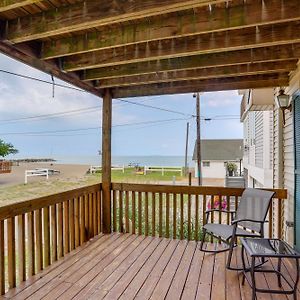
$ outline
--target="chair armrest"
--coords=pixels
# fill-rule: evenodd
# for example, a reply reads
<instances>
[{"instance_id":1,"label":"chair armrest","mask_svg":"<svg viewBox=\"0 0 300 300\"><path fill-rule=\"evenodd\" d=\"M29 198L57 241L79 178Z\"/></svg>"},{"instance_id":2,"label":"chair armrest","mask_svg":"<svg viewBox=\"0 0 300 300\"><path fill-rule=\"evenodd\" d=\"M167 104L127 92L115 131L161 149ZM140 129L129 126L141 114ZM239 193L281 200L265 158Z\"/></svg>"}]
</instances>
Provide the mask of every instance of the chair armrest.
<instances>
[{"instance_id":1,"label":"chair armrest","mask_svg":"<svg viewBox=\"0 0 300 300\"><path fill-rule=\"evenodd\" d=\"M232 211L224 210L220 209L222 210L216 209L209 209L211 210L206 210L205 213L208 213L206 214L213 212L219 212L228 213L232 213L230 214L236 213L236 211Z\"/></svg>"},{"instance_id":2,"label":"chair armrest","mask_svg":"<svg viewBox=\"0 0 300 300\"><path fill-rule=\"evenodd\" d=\"M261 221L248 219L236 219L238 220L234 220L232 221L232 225L237 224L240 222L248 222L259 223L263 224L261 223L265 223L265 221Z\"/></svg>"}]
</instances>

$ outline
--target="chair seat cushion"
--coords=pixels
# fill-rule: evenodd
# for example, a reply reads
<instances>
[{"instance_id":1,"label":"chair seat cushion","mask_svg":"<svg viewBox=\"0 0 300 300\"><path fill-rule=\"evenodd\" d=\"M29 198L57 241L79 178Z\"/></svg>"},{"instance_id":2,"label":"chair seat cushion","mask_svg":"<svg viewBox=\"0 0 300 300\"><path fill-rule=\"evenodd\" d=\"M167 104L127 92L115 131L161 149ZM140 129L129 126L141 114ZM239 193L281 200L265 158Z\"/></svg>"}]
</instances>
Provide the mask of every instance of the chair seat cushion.
<instances>
[{"instance_id":1,"label":"chair seat cushion","mask_svg":"<svg viewBox=\"0 0 300 300\"><path fill-rule=\"evenodd\" d=\"M234 226L233 225L219 224L209 223L203 226L203 228L204 228L210 233L218 237L220 236L221 237L225 240L227 240L231 238L232 236ZM238 227L237 230L236 234L237 236L254 237L252 236L257 237L258 235L259 234L249 232Z\"/></svg>"}]
</instances>

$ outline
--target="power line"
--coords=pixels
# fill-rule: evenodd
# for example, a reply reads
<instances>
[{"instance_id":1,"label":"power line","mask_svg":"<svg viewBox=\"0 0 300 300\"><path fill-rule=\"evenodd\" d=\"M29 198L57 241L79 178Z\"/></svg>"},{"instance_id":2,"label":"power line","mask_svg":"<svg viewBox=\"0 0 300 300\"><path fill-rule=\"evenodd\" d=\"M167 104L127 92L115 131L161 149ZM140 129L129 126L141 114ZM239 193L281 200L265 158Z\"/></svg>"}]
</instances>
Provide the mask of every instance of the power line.
<instances>
[{"instance_id":1,"label":"power line","mask_svg":"<svg viewBox=\"0 0 300 300\"><path fill-rule=\"evenodd\" d=\"M158 107L146 104L135 102L134 102L127 100L117 98L116 100L127 103L134 105L145 107L162 111L167 112L173 113L185 116L191 117L195 117L195 115L192 115L177 111L169 109Z\"/></svg>"},{"instance_id":2,"label":"power line","mask_svg":"<svg viewBox=\"0 0 300 300\"><path fill-rule=\"evenodd\" d=\"M0 133L0 135L30 135L49 134L57 133L72 132L76 132L94 130L98 130L102 128L101 126L96 126L98 127L80 128L75 129L55 130L48 131L30 132L16 132L4 133ZM187 119L179 118L175 119L167 119L163 120L147 121L142 122L128 123L114 125L111 127L113 127L134 126L148 124L164 123L165 122L176 121L185 120Z\"/></svg>"},{"instance_id":3,"label":"power line","mask_svg":"<svg viewBox=\"0 0 300 300\"><path fill-rule=\"evenodd\" d=\"M52 81L49 81L41 79L34 77L21 74L5 70L1 69L0 68L0 72L14 76L22 78L39 82L51 85L52 86L57 86L57 87L69 89L81 92L87 93L86 91L78 88L62 84L59 84Z\"/></svg>"}]
</instances>

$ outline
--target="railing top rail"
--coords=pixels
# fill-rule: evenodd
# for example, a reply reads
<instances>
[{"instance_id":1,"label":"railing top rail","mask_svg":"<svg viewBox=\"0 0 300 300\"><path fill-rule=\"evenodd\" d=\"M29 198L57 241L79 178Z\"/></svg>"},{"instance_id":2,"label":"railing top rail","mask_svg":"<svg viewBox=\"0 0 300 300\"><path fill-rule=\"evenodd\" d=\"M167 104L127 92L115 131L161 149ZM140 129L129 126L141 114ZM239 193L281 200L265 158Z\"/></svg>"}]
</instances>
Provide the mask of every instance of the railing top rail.
<instances>
[{"instance_id":1,"label":"railing top rail","mask_svg":"<svg viewBox=\"0 0 300 300\"><path fill-rule=\"evenodd\" d=\"M241 196L245 188L233 188L225 187L203 186L200 187L196 186L183 186L175 185L177 186L169 185L145 184L118 183L112 183L112 190L130 191L141 192L167 193L185 194L202 195L211 195L234 196ZM274 198L283 199L287 199L287 190L283 189L265 189L275 192Z\"/></svg>"},{"instance_id":2,"label":"railing top rail","mask_svg":"<svg viewBox=\"0 0 300 300\"><path fill-rule=\"evenodd\" d=\"M53 205L57 203L61 203L70 199L86 195L86 194L99 191L101 190L101 184L93 184L95 185L86 186L79 188L45 196L40 197L12 204L10 204L0 207L0 220L2 220L13 217L39 209Z\"/></svg>"}]
</instances>

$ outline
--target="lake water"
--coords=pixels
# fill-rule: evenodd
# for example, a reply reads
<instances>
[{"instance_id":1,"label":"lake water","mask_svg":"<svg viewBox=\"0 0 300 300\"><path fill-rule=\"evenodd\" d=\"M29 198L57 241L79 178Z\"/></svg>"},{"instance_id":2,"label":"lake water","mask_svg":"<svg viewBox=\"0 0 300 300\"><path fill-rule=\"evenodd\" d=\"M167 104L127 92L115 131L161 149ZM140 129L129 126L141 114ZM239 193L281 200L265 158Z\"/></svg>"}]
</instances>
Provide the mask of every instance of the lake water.
<instances>
[{"instance_id":1,"label":"lake water","mask_svg":"<svg viewBox=\"0 0 300 300\"><path fill-rule=\"evenodd\" d=\"M178 166L182 167L185 163L185 159L184 156L112 156L112 165L124 165L126 166L133 163L143 166L147 165L152 166ZM76 164L97 165L101 165L101 156L57 156L53 158L57 160L57 163L64 164ZM190 167L193 166L192 157L188 157L188 163Z\"/></svg>"}]
</instances>

